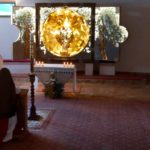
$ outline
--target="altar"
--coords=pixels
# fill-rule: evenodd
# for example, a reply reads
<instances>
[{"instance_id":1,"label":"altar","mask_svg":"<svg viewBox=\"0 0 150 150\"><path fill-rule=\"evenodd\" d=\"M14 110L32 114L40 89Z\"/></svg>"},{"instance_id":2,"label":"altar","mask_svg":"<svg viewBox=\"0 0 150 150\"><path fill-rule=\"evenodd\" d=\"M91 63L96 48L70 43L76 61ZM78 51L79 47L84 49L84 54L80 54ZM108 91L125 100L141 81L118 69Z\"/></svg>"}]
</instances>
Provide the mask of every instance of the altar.
<instances>
[{"instance_id":1,"label":"altar","mask_svg":"<svg viewBox=\"0 0 150 150\"><path fill-rule=\"evenodd\" d=\"M45 85L45 83L49 81L51 77L50 76L51 73L54 73L55 77L56 80L63 84L64 84L70 80L72 77L73 81L73 90L75 93L76 89L76 84L77 80L76 75L76 67L73 65L56 64L38 64L37 66L37 63L34 67L34 70L35 74L41 82Z\"/></svg>"}]
</instances>

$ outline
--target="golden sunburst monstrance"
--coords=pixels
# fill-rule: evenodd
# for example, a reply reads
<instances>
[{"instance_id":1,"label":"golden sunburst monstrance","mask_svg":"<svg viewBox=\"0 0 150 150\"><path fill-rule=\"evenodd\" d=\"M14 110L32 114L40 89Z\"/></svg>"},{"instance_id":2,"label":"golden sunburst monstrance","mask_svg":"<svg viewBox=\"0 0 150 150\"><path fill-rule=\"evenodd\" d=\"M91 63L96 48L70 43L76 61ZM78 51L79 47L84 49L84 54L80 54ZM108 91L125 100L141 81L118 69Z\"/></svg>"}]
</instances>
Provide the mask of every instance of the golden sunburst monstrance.
<instances>
[{"instance_id":1,"label":"golden sunburst monstrance","mask_svg":"<svg viewBox=\"0 0 150 150\"><path fill-rule=\"evenodd\" d=\"M69 57L74 56L80 53L86 46L89 40L89 36L90 30L88 26L84 17L76 12L71 10L67 8L63 8L51 13L50 13L48 17L44 23L43 22L42 32L42 36L43 42L47 50L51 53L57 56L62 57Z\"/></svg>"}]
</instances>

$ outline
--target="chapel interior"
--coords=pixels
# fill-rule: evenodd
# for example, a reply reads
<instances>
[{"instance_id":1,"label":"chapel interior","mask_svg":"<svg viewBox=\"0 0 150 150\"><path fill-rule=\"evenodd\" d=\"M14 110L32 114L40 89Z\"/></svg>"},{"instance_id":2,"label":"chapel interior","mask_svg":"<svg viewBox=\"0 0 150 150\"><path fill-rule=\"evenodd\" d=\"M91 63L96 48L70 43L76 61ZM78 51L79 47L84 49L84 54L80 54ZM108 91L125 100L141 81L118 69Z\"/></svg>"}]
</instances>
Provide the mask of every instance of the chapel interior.
<instances>
[{"instance_id":1,"label":"chapel interior","mask_svg":"<svg viewBox=\"0 0 150 150\"><path fill-rule=\"evenodd\" d=\"M150 32L150 0L141 0L108 0L104 1L96 0L13 0L0 0L0 104L0 150L27 150L25 149L34 150L150 150L150 57L150 44L149 40Z\"/></svg>"}]
</instances>

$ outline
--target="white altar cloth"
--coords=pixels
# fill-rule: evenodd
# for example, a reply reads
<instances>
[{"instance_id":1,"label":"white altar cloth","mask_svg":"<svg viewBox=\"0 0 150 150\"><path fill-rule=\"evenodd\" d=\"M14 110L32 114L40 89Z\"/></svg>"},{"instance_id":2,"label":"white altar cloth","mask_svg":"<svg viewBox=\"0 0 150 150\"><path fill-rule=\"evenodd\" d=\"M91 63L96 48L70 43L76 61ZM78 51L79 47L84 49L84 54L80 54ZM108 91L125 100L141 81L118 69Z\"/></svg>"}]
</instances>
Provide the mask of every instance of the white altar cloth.
<instances>
[{"instance_id":1,"label":"white altar cloth","mask_svg":"<svg viewBox=\"0 0 150 150\"><path fill-rule=\"evenodd\" d=\"M72 65L73 66L65 66L62 64L39 64L41 65L36 65L34 66L34 70L35 74L44 85L47 81L51 80L50 79L50 73L53 72L55 76L56 79L63 84L64 84L70 80L72 77L73 79L73 91L76 91L76 67Z\"/></svg>"}]
</instances>

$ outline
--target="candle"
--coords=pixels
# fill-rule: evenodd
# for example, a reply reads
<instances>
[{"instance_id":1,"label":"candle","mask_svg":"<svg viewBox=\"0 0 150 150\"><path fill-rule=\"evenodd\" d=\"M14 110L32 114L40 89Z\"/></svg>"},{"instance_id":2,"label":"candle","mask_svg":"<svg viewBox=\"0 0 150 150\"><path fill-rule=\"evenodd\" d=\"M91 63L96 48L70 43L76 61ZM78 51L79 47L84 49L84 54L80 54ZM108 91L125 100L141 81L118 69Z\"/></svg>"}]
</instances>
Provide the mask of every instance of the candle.
<instances>
[{"instance_id":1,"label":"candle","mask_svg":"<svg viewBox=\"0 0 150 150\"><path fill-rule=\"evenodd\" d=\"M42 66L42 61L39 61L39 66Z\"/></svg>"},{"instance_id":2,"label":"candle","mask_svg":"<svg viewBox=\"0 0 150 150\"><path fill-rule=\"evenodd\" d=\"M70 66L72 69L73 65L72 62L70 62Z\"/></svg>"},{"instance_id":3,"label":"candle","mask_svg":"<svg viewBox=\"0 0 150 150\"><path fill-rule=\"evenodd\" d=\"M66 62L64 62L63 65L64 69L66 66Z\"/></svg>"},{"instance_id":4,"label":"candle","mask_svg":"<svg viewBox=\"0 0 150 150\"><path fill-rule=\"evenodd\" d=\"M42 60L42 67L44 67L44 62Z\"/></svg>"},{"instance_id":5,"label":"candle","mask_svg":"<svg viewBox=\"0 0 150 150\"><path fill-rule=\"evenodd\" d=\"M68 62L66 62L66 68L68 68Z\"/></svg>"}]
</instances>

